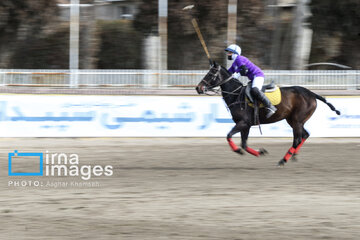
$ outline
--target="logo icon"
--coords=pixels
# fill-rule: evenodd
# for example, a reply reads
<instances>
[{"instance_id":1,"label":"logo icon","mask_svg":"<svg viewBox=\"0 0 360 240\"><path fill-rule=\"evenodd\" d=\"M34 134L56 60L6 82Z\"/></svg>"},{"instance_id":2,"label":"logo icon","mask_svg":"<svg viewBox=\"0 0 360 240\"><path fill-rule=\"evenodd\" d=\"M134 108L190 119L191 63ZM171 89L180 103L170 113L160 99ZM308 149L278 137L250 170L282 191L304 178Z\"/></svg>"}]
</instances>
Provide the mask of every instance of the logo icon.
<instances>
[{"instance_id":1,"label":"logo icon","mask_svg":"<svg viewBox=\"0 0 360 240\"><path fill-rule=\"evenodd\" d=\"M16 150L14 150L13 154L12 152L8 153L8 175L11 176L43 176L43 153L21 153ZM31 163L31 167L26 167L29 163ZM39 163L38 172L37 170L37 163ZM28 170L20 170L19 172L19 169L23 169L24 168ZM36 164L32 164L35 162Z\"/></svg>"}]
</instances>

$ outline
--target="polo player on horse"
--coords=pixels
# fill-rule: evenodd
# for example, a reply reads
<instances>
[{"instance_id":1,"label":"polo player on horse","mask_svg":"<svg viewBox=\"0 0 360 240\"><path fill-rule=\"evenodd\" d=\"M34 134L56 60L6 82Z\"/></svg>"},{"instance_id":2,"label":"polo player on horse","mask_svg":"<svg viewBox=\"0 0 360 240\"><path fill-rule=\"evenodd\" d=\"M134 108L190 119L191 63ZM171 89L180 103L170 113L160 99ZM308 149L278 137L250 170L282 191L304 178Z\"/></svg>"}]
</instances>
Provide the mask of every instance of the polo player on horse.
<instances>
[{"instance_id":1,"label":"polo player on horse","mask_svg":"<svg viewBox=\"0 0 360 240\"><path fill-rule=\"evenodd\" d=\"M228 60L234 60L233 65L227 70L234 75L232 77L239 78L239 72L241 76L247 76L250 81L251 85L251 93L253 96L264 104L267 111L266 117L269 118L277 111L277 108L271 104L269 100L261 90L264 83L264 74L260 68L253 63L247 58L241 55L241 48L235 44L231 44L224 50L227 52Z\"/></svg>"}]
</instances>

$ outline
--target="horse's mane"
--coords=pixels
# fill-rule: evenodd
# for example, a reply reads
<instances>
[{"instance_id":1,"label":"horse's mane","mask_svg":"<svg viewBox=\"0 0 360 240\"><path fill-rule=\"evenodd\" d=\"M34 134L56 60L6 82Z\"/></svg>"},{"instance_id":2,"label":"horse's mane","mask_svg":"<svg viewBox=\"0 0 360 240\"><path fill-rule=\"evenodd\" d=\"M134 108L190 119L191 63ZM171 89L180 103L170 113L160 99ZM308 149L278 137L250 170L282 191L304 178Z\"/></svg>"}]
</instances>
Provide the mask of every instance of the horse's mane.
<instances>
[{"instance_id":1,"label":"horse's mane","mask_svg":"<svg viewBox=\"0 0 360 240\"><path fill-rule=\"evenodd\" d=\"M227 78L228 77L229 77L233 74L231 73L226 69L228 68L223 67L225 66L220 65L222 70L228 74ZM235 78L234 77L232 81L234 81L242 85L243 87L243 84L239 79Z\"/></svg>"},{"instance_id":2,"label":"horse's mane","mask_svg":"<svg viewBox=\"0 0 360 240\"><path fill-rule=\"evenodd\" d=\"M220 65L222 70L224 70L230 77L231 73L226 69L228 68L223 67L225 66Z\"/></svg>"}]
</instances>

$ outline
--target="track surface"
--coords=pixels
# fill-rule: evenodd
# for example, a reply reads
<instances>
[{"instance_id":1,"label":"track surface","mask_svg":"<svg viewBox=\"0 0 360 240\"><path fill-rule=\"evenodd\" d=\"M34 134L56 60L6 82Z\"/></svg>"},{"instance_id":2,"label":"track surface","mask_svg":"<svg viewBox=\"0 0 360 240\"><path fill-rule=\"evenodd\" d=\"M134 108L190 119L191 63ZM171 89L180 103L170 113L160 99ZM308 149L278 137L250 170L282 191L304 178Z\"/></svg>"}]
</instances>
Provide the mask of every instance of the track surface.
<instances>
[{"instance_id":1,"label":"track surface","mask_svg":"<svg viewBox=\"0 0 360 240\"><path fill-rule=\"evenodd\" d=\"M277 168L276 163L280 160L291 145L291 139L249 139L250 146L255 148L264 147L269 151L269 155L259 158L248 155L240 156L230 151L225 139L188 138L148 139L111 138L77 139L1 139L0 196L0 239L164 239L339 239L360 239L360 139L311 139L303 145L298 162L290 162L283 168ZM16 149L22 152L50 152L75 153L79 155L81 164L110 165L114 166L114 175L110 177L95 177L88 181L98 183L96 187L20 187L8 186L9 181L69 182L74 181L83 182L80 178L60 177L9 177L7 172L8 164L7 153Z\"/></svg>"}]
</instances>

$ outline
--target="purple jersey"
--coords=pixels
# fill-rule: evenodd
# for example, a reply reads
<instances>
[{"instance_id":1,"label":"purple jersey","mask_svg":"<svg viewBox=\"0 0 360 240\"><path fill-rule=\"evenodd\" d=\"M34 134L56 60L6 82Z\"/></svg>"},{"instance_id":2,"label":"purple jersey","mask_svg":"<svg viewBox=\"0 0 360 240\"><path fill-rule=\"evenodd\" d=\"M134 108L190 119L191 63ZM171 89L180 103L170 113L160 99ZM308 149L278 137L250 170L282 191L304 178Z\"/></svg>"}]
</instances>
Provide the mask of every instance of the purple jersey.
<instances>
[{"instance_id":1,"label":"purple jersey","mask_svg":"<svg viewBox=\"0 0 360 240\"><path fill-rule=\"evenodd\" d=\"M227 70L232 73L238 72L237 73L240 71L240 67L241 65L245 65L248 69L248 72L246 76L251 80L253 80L255 76L258 77L264 77L264 74L260 68L253 63L247 58L243 56L237 56L237 57L230 68Z\"/></svg>"}]
</instances>

